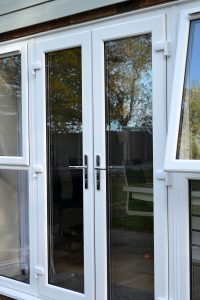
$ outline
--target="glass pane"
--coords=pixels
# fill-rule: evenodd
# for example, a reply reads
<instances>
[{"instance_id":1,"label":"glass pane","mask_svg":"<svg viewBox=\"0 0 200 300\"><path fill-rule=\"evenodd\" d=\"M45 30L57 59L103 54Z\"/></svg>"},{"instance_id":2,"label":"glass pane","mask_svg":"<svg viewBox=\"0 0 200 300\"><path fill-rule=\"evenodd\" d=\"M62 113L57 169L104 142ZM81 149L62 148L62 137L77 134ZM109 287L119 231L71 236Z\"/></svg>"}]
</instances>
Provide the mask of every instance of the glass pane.
<instances>
[{"instance_id":1,"label":"glass pane","mask_svg":"<svg viewBox=\"0 0 200 300\"><path fill-rule=\"evenodd\" d=\"M132 37L105 42L106 113L107 145L107 165L109 170L107 176L108 193L107 198L108 207L109 265L109 295L112 300L122 300L136 299L147 300L154 299L154 259L153 212L153 160L152 137L152 45L150 33L140 36Z\"/></svg>"},{"instance_id":2,"label":"glass pane","mask_svg":"<svg viewBox=\"0 0 200 300\"><path fill-rule=\"evenodd\" d=\"M12 54L0 58L0 156L22 156L22 130L21 123L22 119L21 112L21 101L22 103L21 94L21 54Z\"/></svg>"},{"instance_id":3,"label":"glass pane","mask_svg":"<svg viewBox=\"0 0 200 300\"><path fill-rule=\"evenodd\" d=\"M29 229L28 186L28 171L0 170L0 198L1 196L0 207L0 275L24 282L29 284Z\"/></svg>"},{"instance_id":4,"label":"glass pane","mask_svg":"<svg viewBox=\"0 0 200 300\"><path fill-rule=\"evenodd\" d=\"M50 53L46 55L47 111L47 146L48 176L48 211L49 221L48 225L49 235L49 283L64 288L73 290L79 292L84 292L84 284L83 239L83 177L82 170L70 169L67 166L82 165L82 93L81 58L81 48L75 48L64 50Z\"/></svg>"},{"instance_id":5,"label":"glass pane","mask_svg":"<svg viewBox=\"0 0 200 300\"><path fill-rule=\"evenodd\" d=\"M180 122L178 141L177 152L177 159L194 159L192 160L200 159L200 58L200 42L199 44L200 36L200 20L191 21L191 25L189 37L189 42L187 60L186 67L185 80L184 84L182 106Z\"/></svg>"},{"instance_id":6,"label":"glass pane","mask_svg":"<svg viewBox=\"0 0 200 300\"><path fill-rule=\"evenodd\" d=\"M192 281L191 288L192 296L192 300L199 300L200 298L200 244L200 181L196 181L194 180L190 182L190 211L191 215L190 218L191 222L190 226L191 234L191 240L190 238L191 244L191 277Z\"/></svg>"}]
</instances>

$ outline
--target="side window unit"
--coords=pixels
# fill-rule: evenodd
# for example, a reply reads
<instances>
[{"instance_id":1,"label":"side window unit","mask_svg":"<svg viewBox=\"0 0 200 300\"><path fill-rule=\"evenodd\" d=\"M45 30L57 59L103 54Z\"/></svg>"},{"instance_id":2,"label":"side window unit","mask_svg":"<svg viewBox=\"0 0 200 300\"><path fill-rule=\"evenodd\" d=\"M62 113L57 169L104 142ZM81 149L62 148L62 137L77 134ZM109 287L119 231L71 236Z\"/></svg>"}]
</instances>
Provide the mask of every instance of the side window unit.
<instances>
[{"instance_id":1,"label":"side window unit","mask_svg":"<svg viewBox=\"0 0 200 300\"><path fill-rule=\"evenodd\" d=\"M182 15L179 29L177 50L173 84L168 135L165 162L165 170L170 171L199 171L200 167L200 87L200 65L199 61L200 46L199 42L200 38L200 21L199 16L185 11Z\"/></svg>"},{"instance_id":2,"label":"side window unit","mask_svg":"<svg viewBox=\"0 0 200 300\"><path fill-rule=\"evenodd\" d=\"M1 282L8 278L13 279L17 282L29 283L30 262L29 247L29 156L28 115L28 82L27 49L27 43L17 43L7 46L0 47L0 192L1 198L0 203L1 215L0 222L1 234L0 257L0 270Z\"/></svg>"},{"instance_id":3,"label":"side window unit","mask_svg":"<svg viewBox=\"0 0 200 300\"><path fill-rule=\"evenodd\" d=\"M27 64L27 45L22 44L8 47L1 47L0 52L0 164L7 165L29 165L29 153L28 130L28 87Z\"/></svg>"}]
</instances>

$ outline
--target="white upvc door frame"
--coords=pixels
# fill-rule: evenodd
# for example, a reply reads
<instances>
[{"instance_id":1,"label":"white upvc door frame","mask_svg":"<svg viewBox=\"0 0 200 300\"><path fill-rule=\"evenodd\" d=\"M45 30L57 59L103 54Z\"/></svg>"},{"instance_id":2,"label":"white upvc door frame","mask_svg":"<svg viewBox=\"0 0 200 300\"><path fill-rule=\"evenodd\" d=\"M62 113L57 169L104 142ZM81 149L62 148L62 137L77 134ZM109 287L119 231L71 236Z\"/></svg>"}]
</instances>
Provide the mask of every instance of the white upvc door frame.
<instances>
[{"instance_id":1,"label":"white upvc door frame","mask_svg":"<svg viewBox=\"0 0 200 300\"><path fill-rule=\"evenodd\" d=\"M189 300L191 295L191 278L190 269L191 265L190 240L190 197L189 180L200 180L200 174L190 172L186 173L172 172L173 184L169 189L168 195L169 207L169 232L170 236L169 247L169 299L182 300Z\"/></svg>"},{"instance_id":2,"label":"white upvc door frame","mask_svg":"<svg viewBox=\"0 0 200 300\"><path fill-rule=\"evenodd\" d=\"M44 270L44 274L38 277L38 286L39 296L49 299L55 299L78 300L82 299L87 300L94 299L95 280L94 271L94 219L93 174L93 145L92 122L92 89L91 85L92 81L91 50L91 35L90 31L84 30L79 31L75 30L59 34L48 35L44 37L36 39L35 44L35 61L37 66L41 64L41 69L37 71L35 91L36 131L36 137L37 141L36 150L36 165L40 165L45 172L38 176L37 189L37 199L38 207L37 214L38 234L37 257L37 265ZM84 219L84 294L65 289L48 284L48 243L47 220L47 189L46 134L46 97L45 64L45 53L73 48L75 47L81 47L82 57L82 112L83 134L83 156L88 155L88 189L83 189L84 199L83 201L84 205L83 209Z\"/></svg>"},{"instance_id":3,"label":"white upvc door frame","mask_svg":"<svg viewBox=\"0 0 200 300\"><path fill-rule=\"evenodd\" d=\"M163 170L166 138L166 59L162 51L155 51L156 45L166 41L166 32L165 15L158 15L151 13L138 14L134 21L131 17L119 19L116 26L116 20L93 30L92 36L93 48L93 87L94 109L94 163L95 165L96 155L100 155L101 159L101 168L106 169L106 148L105 143L106 139L105 132L105 83L104 60L104 43L105 41L150 33L152 34L152 58L153 80L153 127L154 169L154 230L155 278L155 299L168 299L168 255L167 202L167 189L165 182L156 178L157 171ZM101 189L99 192L95 187L95 246L96 268L96 300L108 300L107 255L107 218L106 195L106 170L101 170Z\"/></svg>"}]
</instances>

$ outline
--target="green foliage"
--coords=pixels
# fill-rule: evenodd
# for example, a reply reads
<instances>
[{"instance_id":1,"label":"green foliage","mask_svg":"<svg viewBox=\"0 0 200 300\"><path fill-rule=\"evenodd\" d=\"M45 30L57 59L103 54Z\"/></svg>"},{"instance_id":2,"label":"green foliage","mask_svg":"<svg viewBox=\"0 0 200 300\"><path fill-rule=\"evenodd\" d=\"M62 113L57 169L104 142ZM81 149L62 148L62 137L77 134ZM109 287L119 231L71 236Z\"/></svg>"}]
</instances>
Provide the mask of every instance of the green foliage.
<instances>
[{"instance_id":1,"label":"green foliage","mask_svg":"<svg viewBox=\"0 0 200 300\"><path fill-rule=\"evenodd\" d=\"M137 127L142 127L151 128L152 124L152 93L151 70L152 66L151 57L151 35L144 35L140 36L111 41L105 43L106 93L108 108L107 119L110 126L114 123L119 129L124 126Z\"/></svg>"},{"instance_id":2,"label":"green foliage","mask_svg":"<svg viewBox=\"0 0 200 300\"><path fill-rule=\"evenodd\" d=\"M6 94L6 96L14 96L15 98L20 96L21 94L21 56L20 54L16 54L11 56L6 57L6 56L0 59L0 93L2 94Z\"/></svg>"},{"instance_id":3,"label":"green foliage","mask_svg":"<svg viewBox=\"0 0 200 300\"><path fill-rule=\"evenodd\" d=\"M47 81L47 92L48 110L49 110L47 114L48 118L47 123L53 132L59 133L74 132L80 132L82 124L82 81L81 52L81 48L73 48L70 49L54 52L48 54L46 59Z\"/></svg>"},{"instance_id":4,"label":"green foliage","mask_svg":"<svg viewBox=\"0 0 200 300\"><path fill-rule=\"evenodd\" d=\"M189 123L190 129L190 142L192 158L195 159L199 159L200 157L200 90L196 88L192 88L190 91L190 119Z\"/></svg>"},{"instance_id":5,"label":"green foliage","mask_svg":"<svg viewBox=\"0 0 200 300\"><path fill-rule=\"evenodd\" d=\"M105 53L106 75L105 79L106 85L106 94L109 110L108 120L110 124L113 122L117 123L119 127L126 126L132 124L133 126L151 128L152 118L151 65L151 35L143 35L141 36L111 41L105 43ZM52 131L57 133L74 132L80 132L82 125L82 90L81 49L80 47L49 53L46 60L47 80L48 117L48 124Z\"/></svg>"},{"instance_id":6,"label":"green foliage","mask_svg":"<svg viewBox=\"0 0 200 300\"><path fill-rule=\"evenodd\" d=\"M181 118L180 127L180 133L178 147L179 158L180 157L191 159L200 159L200 89L193 84L191 84L191 88L184 89L183 98Z\"/></svg>"}]
</instances>

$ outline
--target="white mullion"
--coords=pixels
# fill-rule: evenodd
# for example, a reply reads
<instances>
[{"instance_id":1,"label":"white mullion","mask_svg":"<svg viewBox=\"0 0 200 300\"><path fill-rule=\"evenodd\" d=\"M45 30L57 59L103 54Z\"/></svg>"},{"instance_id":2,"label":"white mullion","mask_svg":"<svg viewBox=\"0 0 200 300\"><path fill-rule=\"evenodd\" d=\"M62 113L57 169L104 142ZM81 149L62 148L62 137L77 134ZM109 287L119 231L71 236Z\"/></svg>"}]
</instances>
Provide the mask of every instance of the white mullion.
<instances>
[{"instance_id":1,"label":"white mullion","mask_svg":"<svg viewBox=\"0 0 200 300\"><path fill-rule=\"evenodd\" d=\"M91 59L92 55L91 38L91 32L86 32L88 33L83 34L82 41L82 84L82 108L83 136L83 162L84 160L84 155L88 155L88 189L83 189L83 200L84 230L84 276L85 294L85 298L89 300L95 298L95 264L94 257L95 259L94 246L94 221L95 223L94 214L94 191L93 178L94 174L93 155L93 123L92 90L92 64Z\"/></svg>"},{"instance_id":2,"label":"white mullion","mask_svg":"<svg viewBox=\"0 0 200 300\"><path fill-rule=\"evenodd\" d=\"M36 249L37 241L37 228L38 224L37 217L37 191L36 187L39 174L34 174L34 167L37 163L36 147L37 143L36 134L36 128L35 124L37 124L37 111L35 103L36 103L35 86L35 79L32 75L32 68L29 68L28 76L29 78L29 115L30 145L30 154L29 189L29 234L30 256L30 285L32 292L35 296L38 296L37 289L37 278L35 278L35 272L34 268L37 263L37 247ZM28 65L31 66L35 60L35 45L34 40L30 40L28 46Z\"/></svg>"}]
</instances>

